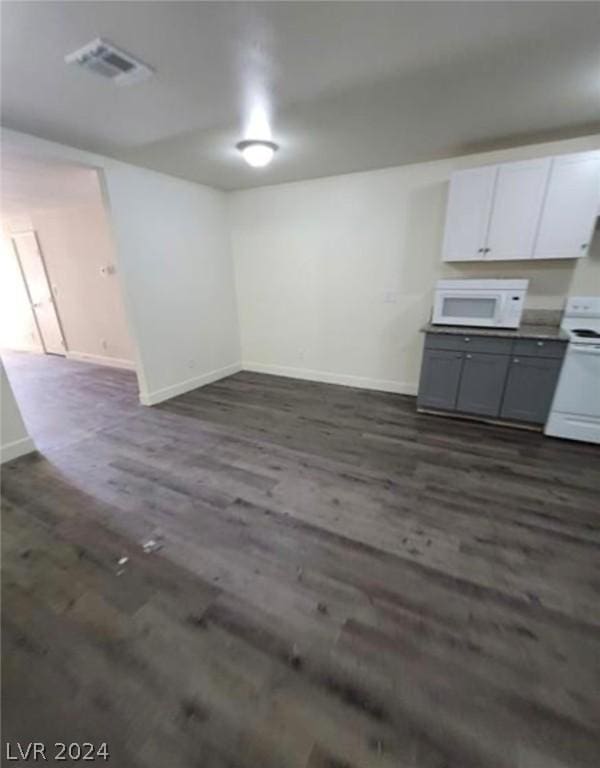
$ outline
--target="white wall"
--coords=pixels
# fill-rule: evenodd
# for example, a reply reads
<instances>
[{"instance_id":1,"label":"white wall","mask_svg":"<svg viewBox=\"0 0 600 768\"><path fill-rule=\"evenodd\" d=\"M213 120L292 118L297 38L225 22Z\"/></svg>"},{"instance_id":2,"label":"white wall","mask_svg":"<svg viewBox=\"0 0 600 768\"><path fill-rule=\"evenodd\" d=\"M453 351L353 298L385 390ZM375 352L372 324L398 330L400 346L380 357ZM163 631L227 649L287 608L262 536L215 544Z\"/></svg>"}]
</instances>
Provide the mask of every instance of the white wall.
<instances>
[{"instance_id":1,"label":"white wall","mask_svg":"<svg viewBox=\"0 0 600 768\"><path fill-rule=\"evenodd\" d=\"M7 348L35 352L42 352L42 348L29 300L15 254L10 239L0 230L0 348Z\"/></svg>"},{"instance_id":2,"label":"white wall","mask_svg":"<svg viewBox=\"0 0 600 768\"><path fill-rule=\"evenodd\" d=\"M109 364L114 362L134 367L134 354L128 328L118 274L101 274L101 268L115 264L115 254L110 231L98 188L98 200L91 203L32 213L32 228L36 231L48 270L66 340L69 354Z\"/></svg>"},{"instance_id":3,"label":"white wall","mask_svg":"<svg viewBox=\"0 0 600 768\"><path fill-rule=\"evenodd\" d=\"M225 194L213 189L115 161L108 158L3 129L2 134L3 150L47 161L79 163L101 169L105 198L109 209L129 328L135 349L141 401L147 404L158 402L238 370L240 361L239 336Z\"/></svg>"},{"instance_id":4,"label":"white wall","mask_svg":"<svg viewBox=\"0 0 600 768\"><path fill-rule=\"evenodd\" d=\"M115 251L96 170L74 166L36 166L28 165L18 179L18 203L11 201L11 174L6 180L3 168L3 204L3 230L5 242L12 233L30 229L35 230L49 276L66 342L68 356L106 364L134 368L134 354L127 324L118 274L102 274L101 268L115 264ZM0 305L0 321L5 329L2 333L3 346L16 349L31 349L31 342L25 347L23 341L31 337L32 315L18 268L10 270L11 263L16 266L16 259L11 247L5 247L0 257L4 263L1 268L4 276L13 280L0 290L26 300ZM33 189L51 185L42 199Z\"/></svg>"},{"instance_id":5,"label":"white wall","mask_svg":"<svg viewBox=\"0 0 600 768\"><path fill-rule=\"evenodd\" d=\"M144 402L157 402L239 370L240 352L233 269L230 248L225 193L202 186L129 166L118 166L107 171L106 180L125 283L129 289L132 324L137 330L147 389L142 395Z\"/></svg>"},{"instance_id":6,"label":"white wall","mask_svg":"<svg viewBox=\"0 0 600 768\"><path fill-rule=\"evenodd\" d=\"M525 147L377 171L267 187L233 193L230 200L231 232L240 319L243 367L255 370L410 393L416 392L422 347L421 326L429 319L434 284L439 277L530 277L529 308L561 308L567 293L600 293L600 234L596 234L590 257L576 261L553 261L474 265L442 265L441 248L449 175L454 169L552 154L600 148L600 135L586 138Z\"/></svg>"},{"instance_id":7,"label":"white wall","mask_svg":"<svg viewBox=\"0 0 600 768\"><path fill-rule=\"evenodd\" d=\"M0 362L0 463L8 461L35 450L33 442L27 432L14 397L8 378L1 360Z\"/></svg>"}]
</instances>

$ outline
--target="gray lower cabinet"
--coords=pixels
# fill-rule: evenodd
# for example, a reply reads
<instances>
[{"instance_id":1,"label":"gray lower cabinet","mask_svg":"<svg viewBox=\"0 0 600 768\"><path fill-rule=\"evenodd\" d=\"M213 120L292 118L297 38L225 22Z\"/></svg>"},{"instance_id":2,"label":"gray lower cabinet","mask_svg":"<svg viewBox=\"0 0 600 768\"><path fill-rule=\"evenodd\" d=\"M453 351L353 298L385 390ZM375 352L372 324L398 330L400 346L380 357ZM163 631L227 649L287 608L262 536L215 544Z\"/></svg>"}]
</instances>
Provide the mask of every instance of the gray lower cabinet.
<instances>
[{"instance_id":1,"label":"gray lower cabinet","mask_svg":"<svg viewBox=\"0 0 600 768\"><path fill-rule=\"evenodd\" d=\"M418 407L446 410L455 410L459 384L463 362L463 353L454 351L438 350L427 350L423 360L421 372L418 396Z\"/></svg>"},{"instance_id":2,"label":"gray lower cabinet","mask_svg":"<svg viewBox=\"0 0 600 768\"><path fill-rule=\"evenodd\" d=\"M485 416L499 416L506 377L510 359L509 355L502 355L478 353L465 354L456 407L458 411Z\"/></svg>"},{"instance_id":3,"label":"gray lower cabinet","mask_svg":"<svg viewBox=\"0 0 600 768\"><path fill-rule=\"evenodd\" d=\"M526 357L519 356L512 358L501 411L501 418L538 423L544 423L547 417L553 397L562 363L561 359Z\"/></svg>"},{"instance_id":4,"label":"gray lower cabinet","mask_svg":"<svg viewBox=\"0 0 600 768\"><path fill-rule=\"evenodd\" d=\"M423 358L417 404L418 408L461 413L486 418L498 418L508 421L542 425L547 418L567 345L565 341L468 335L427 333Z\"/></svg>"}]
</instances>

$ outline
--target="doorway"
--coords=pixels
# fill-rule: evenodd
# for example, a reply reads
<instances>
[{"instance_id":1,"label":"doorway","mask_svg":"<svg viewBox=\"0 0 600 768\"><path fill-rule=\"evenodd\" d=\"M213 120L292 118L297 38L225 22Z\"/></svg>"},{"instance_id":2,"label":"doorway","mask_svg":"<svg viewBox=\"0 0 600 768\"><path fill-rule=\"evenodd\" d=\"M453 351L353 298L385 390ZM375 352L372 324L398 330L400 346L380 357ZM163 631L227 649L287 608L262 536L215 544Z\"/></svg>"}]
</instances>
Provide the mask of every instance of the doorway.
<instances>
[{"instance_id":1,"label":"doorway","mask_svg":"<svg viewBox=\"0 0 600 768\"><path fill-rule=\"evenodd\" d=\"M33 316L43 351L47 354L65 355L66 349L66 344L64 335L50 283L47 270L36 233L32 231L13 234L11 238L27 296L31 306Z\"/></svg>"},{"instance_id":2,"label":"doorway","mask_svg":"<svg viewBox=\"0 0 600 768\"><path fill-rule=\"evenodd\" d=\"M0 220L0 348L22 352L50 354L89 363L135 370L134 346L129 331L112 233L99 169L86 166L46 161L2 151L2 216Z\"/></svg>"},{"instance_id":3,"label":"doorway","mask_svg":"<svg viewBox=\"0 0 600 768\"><path fill-rule=\"evenodd\" d=\"M29 434L39 451L60 451L100 429L114 424L138 407L138 387L133 343L130 334L108 211L100 172L96 168L68 163L59 163L2 151L2 214L0 218L0 348L2 363Z\"/></svg>"}]
</instances>

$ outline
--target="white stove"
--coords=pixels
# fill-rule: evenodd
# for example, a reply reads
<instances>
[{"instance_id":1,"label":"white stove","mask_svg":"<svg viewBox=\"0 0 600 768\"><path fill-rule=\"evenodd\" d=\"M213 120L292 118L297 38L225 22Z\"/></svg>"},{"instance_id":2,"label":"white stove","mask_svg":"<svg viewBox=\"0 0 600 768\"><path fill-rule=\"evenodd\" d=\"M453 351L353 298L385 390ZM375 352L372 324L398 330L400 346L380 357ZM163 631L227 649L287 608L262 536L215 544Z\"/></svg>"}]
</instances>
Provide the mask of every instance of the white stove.
<instances>
[{"instance_id":1,"label":"white stove","mask_svg":"<svg viewBox=\"0 0 600 768\"><path fill-rule=\"evenodd\" d=\"M548 435L600 444L600 297L570 297L567 302L561 326L569 335L569 343L545 431Z\"/></svg>"}]
</instances>

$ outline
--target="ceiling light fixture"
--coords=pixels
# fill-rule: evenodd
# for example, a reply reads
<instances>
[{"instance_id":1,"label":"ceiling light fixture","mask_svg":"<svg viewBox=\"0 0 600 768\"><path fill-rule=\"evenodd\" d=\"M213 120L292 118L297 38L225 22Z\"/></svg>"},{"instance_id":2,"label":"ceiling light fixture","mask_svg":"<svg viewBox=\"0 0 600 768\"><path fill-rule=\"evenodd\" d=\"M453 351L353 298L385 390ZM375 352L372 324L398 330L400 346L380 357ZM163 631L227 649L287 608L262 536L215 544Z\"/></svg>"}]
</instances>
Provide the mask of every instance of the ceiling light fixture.
<instances>
[{"instance_id":1,"label":"ceiling light fixture","mask_svg":"<svg viewBox=\"0 0 600 768\"><path fill-rule=\"evenodd\" d=\"M245 140L240 142L235 146L241 153L247 163L253 167L263 167L269 164L273 158L274 154L278 149L278 145L271 141L265 140Z\"/></svg>"}]
</instances>

